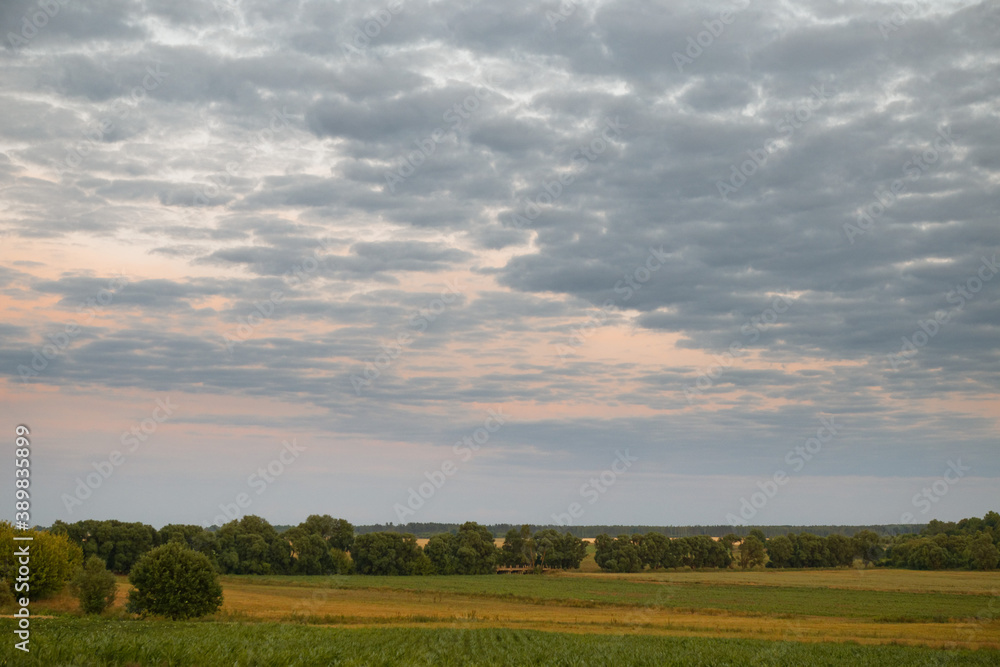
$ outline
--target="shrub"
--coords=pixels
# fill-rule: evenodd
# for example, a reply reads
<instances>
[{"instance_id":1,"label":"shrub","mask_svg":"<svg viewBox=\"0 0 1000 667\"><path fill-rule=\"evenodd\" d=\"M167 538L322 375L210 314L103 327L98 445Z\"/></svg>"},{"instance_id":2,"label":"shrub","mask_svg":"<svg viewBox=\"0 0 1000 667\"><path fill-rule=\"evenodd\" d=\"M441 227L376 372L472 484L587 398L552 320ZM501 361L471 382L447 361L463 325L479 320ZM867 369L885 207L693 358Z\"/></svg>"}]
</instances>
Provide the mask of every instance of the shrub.
<instances>
[{"instance_id":1,"label":"shrub","mask_svg":"<svg viewBox=\"0 0 1000 667\"><path fill-rule=\"evenodd\" d=\"M222 590L211 562L205 555L194 551L176 541L156 548L142 556L129 573L129 580L135 588L129 592L127 610L133 613L162 615L174 619L186 619L205 615L220 609L222 602Z\"/></svg>"},{"instance_id":2,"label":"shrub","mask_svg":"<svg viewBox=\"0 0 1000 667\"><path fill-rule=\"evenodd\" d=\"M26 546L29 550L30 570L27 590L14 591L16 597L26 593L34 600L52 596L60 592L82 562L82 549L65 536L39 530L25 531L17 531L17 535L33 537L32 541L15 542L13 538L15 534L13 526L6 522L0 522L0 579L6 579L9 586L15 584L18 570L20 566L19 559L15 554L17 550Z\"/></svg>"},{"instance_id":3,"label":"shrub","mask_svg":"<svg viewBox=\"0 0 1000 667\"><path fill-rule=\"evenodd\" d=\"M103 561L97 556L90 556L82 569L78 570L71 583L74 593L80 602L81 610L88 614L99 614L112 605L116 597L117 589L114 575L106 569Z\"/></svg>"}]
</instances>

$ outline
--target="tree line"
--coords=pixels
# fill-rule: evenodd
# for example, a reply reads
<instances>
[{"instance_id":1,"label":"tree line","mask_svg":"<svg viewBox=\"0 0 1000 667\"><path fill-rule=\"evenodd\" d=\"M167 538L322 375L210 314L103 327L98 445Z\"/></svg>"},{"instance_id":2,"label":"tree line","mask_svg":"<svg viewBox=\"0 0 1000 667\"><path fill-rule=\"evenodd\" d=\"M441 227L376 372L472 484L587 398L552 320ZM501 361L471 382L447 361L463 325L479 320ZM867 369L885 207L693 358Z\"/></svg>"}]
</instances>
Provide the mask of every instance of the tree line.
<instances>
[{"instance_id":1,"label":"tree line","mask_svg":"<svg viewBox=\"0 0 1000 667\"><path fill-rule=\"evenodd\" d=\"M280 532L262 517L250 515L228 523L214 531L195 525L170 524L159 530L142 523L88 520L69 523L58 521L49 529L52 534L66 536L85 558L97 555L114 573L127 574L143 555L158 546L176 542L206 556L219 574L307 575L356 574L381 575L450 574L494 574L498 565L547 568L578 568L587 553L585 541L577 537L551 529L532 532L529 526L509 530L502 548L496 546L493 533L486 527L474 522L463 523L453 532L436 534L422 548L414 535L387 531L358 534L348 521L325 515L312 515L300 524Z\"/></svg>"},{"instance_id":2,"label":"tree line","mask_svg":"<svg viewBox=\"0 0 1000 667\"><path fill-rule=\"evenodd\" d=\"M751 529L760 531L767 538L793 533L805 532L823 537L833 534L838 534L850 537L863 530L869 530L881 536L892 536L910 533L917 533L924 528L925 524L886 524L850 526L844 525L810 525L806 526L784 525L762 526L701 525L679 526L617 525L582 525L566 526L554 524L529 524L533 532L546 529L569 530L579 538L592 539L602 534L615 535L645 534L655 532L671 538L705 536L719 536L730 533L744 538ZM354 528L357 534L372 532L389 532L410 533L419 538L428 538L438 534L456 532L460 524L435 522L412 522L404 524L377 524L359 525ZM512 529L520 529L520 524L497 523L485 525L496 536L502 536ZM292 526L275 526L279 531Z\"/></svg>"},{"instance_id":3,"label":"tree line","mask_svg":"<svg viewBox=\"0 0 1000 667\"><path fill-rule=\"evenodd\" d=\"M982 518L969 518L954 522L932 521L915 534L908 533L892 536L881 535L869 530L862 530L850 536L835 534L821 536L806 532L784 534L768 537L761 529L753 528L743 537L730 532L718 540L703 536L669 539L657 532L622 534L615 538L602 534L595 539L595 561L602 570L616 572L637 572L644 569L727 567L810 568L847 567L855 564L927 570L944 569L993 570L1000 566L1000 515L991 511Z\"/></svg>"},{"instance_id":4,"label":"tree line","mask_svg":"<svg viewBox=\"0 0 1000 667\"><path fill-rule=\"evenodd\" d=\"M280 531L259 516L249 515L212 530L197 525L169 524L158 530L147 524L109 520L57 521L49 530L33 530L30 594L37 599L57 592L92 557L97 557L113 572L128 575L142 556L163 545L177 544L202 555L218 574L313 575L356 574L369 575L486 574L499 567L579 569L589 549L579 536L553 528L509 527L499 548L489 527L471 521L450 531L434 534L422 548L413 534L390 531L359 533L350 522L327 515L310 515L304 522ZM718 540L702 535L671 539L657 531L618 535L598 534L594 544L595 563L604 571L627 572L665 568L787 568L844 567L857 564L899 568L992 570L1000 566L1000 515L991 511L982 518L969 518L956 522L932 521L915 534L887 535L864 529L849 536L836 533L824 536L802 531L770 536L763 529L753 528L742 536L730 531ZM13 526L0 521L0 581L0 604L17 590L13 544Z\"/></svg>"}]
</instances>

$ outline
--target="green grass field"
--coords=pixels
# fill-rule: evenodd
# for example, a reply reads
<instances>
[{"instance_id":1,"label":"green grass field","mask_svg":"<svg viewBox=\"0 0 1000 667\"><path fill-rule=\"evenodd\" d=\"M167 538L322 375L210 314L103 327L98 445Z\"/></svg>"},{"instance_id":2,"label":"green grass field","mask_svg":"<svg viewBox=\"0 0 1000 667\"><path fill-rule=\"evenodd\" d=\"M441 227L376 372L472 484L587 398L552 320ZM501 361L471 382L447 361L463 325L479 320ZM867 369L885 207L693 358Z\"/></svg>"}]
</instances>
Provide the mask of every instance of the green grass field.
<instances>
[{"instance_id":1,"label":"green grass field","mask_svg":"<svg viewBox=\"0 0 1000 667\"><path fill-rule=\"evenodd\" d=\"M32 654L26 655L13 649L13 634L0 649L0 665L201 665L525 665L971 665L1000 665L1000 573L839 569L802 571L669 571L619 575L576 572L544 574L431 577L222 577L225 604L219 613L193 623L133 619L121 609L128 583L120 577L117 606L100 618L83 618L69 593L32 604Z\"/></svg>"},{"instance_id":2,"label":"green grass field","mask_svg":"<svg viewBox=\"0 0 1000 667\"><path fill-rule=\"evenodd\" d=\"M850 644L777 642L734 639L562 634L498 629L467 630L394 628L382 629L344 629L278 624L236 624L232 623L115 621L69 618L39 621L31 656L15 655L8 641L0 652L0 664L95 667L139 664L180 666L199 665L267 666L282 665L554 665L645 665L724 666L767 665L797 667L804 665L845 665L886 667L924 665L998 665L999 653L982 651L943 651L893 646L863 646Z\"/></svg>"}]
</instances>

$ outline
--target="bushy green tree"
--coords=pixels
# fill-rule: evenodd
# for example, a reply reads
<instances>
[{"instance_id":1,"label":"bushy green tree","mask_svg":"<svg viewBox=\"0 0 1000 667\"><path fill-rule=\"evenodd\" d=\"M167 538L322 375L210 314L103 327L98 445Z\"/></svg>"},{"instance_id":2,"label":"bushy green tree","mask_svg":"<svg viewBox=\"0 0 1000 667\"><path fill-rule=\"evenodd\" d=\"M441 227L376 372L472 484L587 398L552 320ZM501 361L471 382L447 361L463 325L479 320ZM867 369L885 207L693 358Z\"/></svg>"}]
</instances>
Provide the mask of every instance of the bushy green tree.
<instances>
[{"instance_id":1,"label":"bushy green tree","mask_svg":"<svg viewBox=\"0 0 1000 667\"><path fill-rule=\"evenodd\" d=\"M190 524L167 524L157 532L157 545L164 544L173 541L178 541L195 551L205 554L214 564L218 566L218 554L219 548L218 537L216 533L208 530L201 526Z\"/></svg>"},{"instance_id":2,"label":"bushy green tree","mask_svg":"<svg viewBox=\"0 0 1000 667\"><path fill-rule=\"evenodd\" d=\"M739 547L739 562L741 569L752 568L763 564L766 556L765 547L755 534L749 534L741 543Z\"/></svg>"},{"instance_id":3,"label":"bushy green tree","mask_svg":"<svg viewBox=\"0 0 1000 667\"><path fill-rule=\"evenodd\" d=\"M71 524L56 520L51 529L52 533L65 535L82 548L84 557L95 555L99 556L111 571L126 575L137 560L157 544L157 532L152 526L136 522L131 523L114 520L84 520Z\"/></svg>"},{"instance_id":4,"label":"bushy green tree","mask_svg":"<svg viewBox=\"0 0 1000 667\"><path fill-rule=\"evenodd\" d=\"M839 534L832 534L826 537L828 556L828 565L832 567L852 566L855 554L855 545L851 539Z\"/></svg>"},{"instance_id":5,"label":"bushy green tree","mask_svg":"<svg viewBox=\"0 0 1000 667\"><path fill-rule=\"evenodd\" d=\"M287 538L280 536L272 525L261 517L254 515L246 515L242 519L231 521L217 530L219 554L218 562L223 573L242 574L289 574L292 566L292 547Z\"/></svg>"},{"instance_id":6,"label":"bushy green tree","mask_svg":"<svg viewBox=\"0 0 1000 667\"><path fill-rule=\"evenodd\" d=\"M27 593L31 599L42 599L59 593L83 562L82 549L65 535L40 530L24 531L15 531L12 525L6 522L0 522L0 580L5 580L17 598ZM25 546L29 548L30 570L27 583L28 588L18 591L13 588L26 582L15 582L19 565L15 550ZM31 536L32 540L15 542L13 538L15 534L22 536Z\"/></svg>"},{"instance_id":7,"label":"bushy green tree","mask_svg":"<svg viewBox=\"0 0 1000 667\"><path fill-rule=\"evenodd\" d=\"M854 547L854 555L862 560L863 564L866 566L880 558L883 553L879 536L875 532L868 530L863 530L854 535L851 539Z\"/></svg>"},{"instance_id":8,"label":"bushy green tree","mask_svg":"<svg viewBox=\"0 0 1000 667\"><path fill-rule=\"evenodd\" d=\"M612 539L606 534L600 534L595 540L595 561L601 569L613 572L639 572L642 568L642 561L639 554L639 550L628 535L622 535Z\"/></svg>"},{"instance_id":9,"label":"bushy green tree","mask_svg":"<svg viewBox=\"0 0 1000 667\"><path fill-rule=\"evenodd\" d=\"M424 573L426 567L432 567L417 543L415 535L386 532L374 532L358 535L355 539L352 548L351 556L358 574L381 575L407 575Z\"/></svg>"},{"instance_id":10,"label":"bushy green tree","mask_svg":"<svg viewBox=\"0 0 1000 667\"><path fill-rule=\"evenodd\" d=\"M473 522L467 522L461 526L456 534L440 534L432 537L424 548L424 552L434 567L434 571L439 574L490 574L494 573L499 554L492 534L486 527Z\"/></svg>"},{"instance_id":11,"label":"bushy green tree","mask_svg":"<svg viewBox=\"0 0 1000 667\"><path fill-rule=\"evenodd\" d=\"M354 537L354 525L343 519L335 519L329 515L311 515L297 527L308 533L320 536L327 544L329 548L334 548L343 551L350 551Z\"/></svg>"},{"instance_id":12,"label":"bushy green tree","mask_svg":"<svg viewBox=\"0 0 1000 667\"><path fill-rule=\"evenodd\" d=\"M587 554L587 546L584 541L567 531L558 537L555 541L555 548L546 561L547 566L555 568L568 569L578 569Z\"/></svg>"},{"instance_id":13,"label":"bushy green tree","mask_svg":"<svg viewBox=\"0 0 1000 667\"><path fill-rule=\"evenodd\" d=\"M768 567L784 568L792 566L794 554L794 545L788 535L779 535L767 541L766 546L769 560Z\"/></svg>"},{"instance_id":14,"label":"bushy green tree","mask_svg":"<svg viewBox=\"0 0 1000 667\"><path fill-rule=\"evenodd\" d=\"M982 570L992 570L997 568L998 563L1000 563L1000 551L986 533L980 532L969 544L967 556L970 565L973 569Z\"/></svg>"},{"instance_id":15,"label":"bushy green tree","mask_svg":"<svg viewBox=\"0 0 1000 667\"><path fill-rule=\"evenodd\" d=\"M515 567L529 566L534 564L533 544L529 525L524 525L519 529L511 528L506 535L498 557L498 562L503 565Z\"/></svg>"},{"instance_id":16,"label":"bushy green tree","mask_svg":"<svg viewBox=\"0 0 1000 667\"><path fill-rule=\"evenodd\" d=\"M71 586L80 603L81 610L87 614L99 614L112 605L116 598L117 590L114 574L107 570L103 561L97 556L90 556L82 568L78 570L71 582Z\"/></svg>"},{"instance_id":17,"label":"bushy green tree","mask_svg":"<svg viewBox=\"0 0 1000 667\"><path fill-rule=\"evenodd\" d=\"M129 573L129 581L135 588L129 592L127 609L135 613L165 616L175 620L198 617L214 612L221 607L223 597L217 574L212 564L205 555L194 551L178 542L171 542L154 549L140 558Z\"/></svg>"}]
</instances>

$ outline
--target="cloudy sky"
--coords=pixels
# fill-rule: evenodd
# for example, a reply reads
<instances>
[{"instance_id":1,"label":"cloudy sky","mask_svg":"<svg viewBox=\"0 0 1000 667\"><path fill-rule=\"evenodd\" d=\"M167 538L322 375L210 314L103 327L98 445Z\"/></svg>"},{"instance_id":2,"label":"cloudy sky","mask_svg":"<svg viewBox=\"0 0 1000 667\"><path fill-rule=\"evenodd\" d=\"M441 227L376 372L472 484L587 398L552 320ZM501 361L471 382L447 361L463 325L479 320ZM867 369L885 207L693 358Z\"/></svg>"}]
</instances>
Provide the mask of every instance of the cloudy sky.
<instances>
[{"instance_id":1,"label":"cloudy sky","mask_svg":"<svg viewBox=\"0 0 1000 667\"><path fill-rule=\"evenodd\" d=\"M257 513L275 523L297 523L313 512L356 522L445 521L685 524L896 523L979 516L1000 506L1000 267L1000 76L1000 10L993 2L570 2L162 0L20 0L0 5L0 356L3 424L32 429L32 523L93 518L208 524L224 514Z\"/></svg>"}]
</instances>

